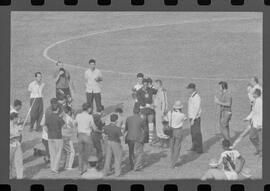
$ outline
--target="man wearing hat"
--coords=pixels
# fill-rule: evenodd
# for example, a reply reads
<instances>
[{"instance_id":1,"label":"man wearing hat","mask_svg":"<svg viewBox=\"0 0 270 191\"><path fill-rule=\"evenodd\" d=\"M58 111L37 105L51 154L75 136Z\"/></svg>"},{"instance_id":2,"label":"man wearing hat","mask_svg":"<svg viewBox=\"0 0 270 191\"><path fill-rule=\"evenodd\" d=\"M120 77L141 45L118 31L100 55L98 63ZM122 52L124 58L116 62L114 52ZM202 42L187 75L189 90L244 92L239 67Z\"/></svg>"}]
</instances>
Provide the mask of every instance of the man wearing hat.
<instances>
[{"instance_id":1,"label":"man wearing hat","mask_svg":"<svg viewBox=\"0 0 270 191\"><path fill-rule=\"evenodd\" d=\"M98 171L97 168L98 158L95 156L90 156L88 160L88 164L89 164L87 171L81 176L83 179L99 179L103 177L103 173Z\"/></svg>"},{"instance_id":2,"label":"man wearing hat","mask_svg":"<svg viewBox=\"0 0 270 191\"><path fill-rule=\"evenodd\" d=\"M187 87L188 90L190 95L188 102L188 117L190 121L191 134L192 142L192 147L190 150L198 153L202 153L203 151L202 139L201 126L201 99L197 91L196 90L196 86L194 83L190 83Z\"/></svg>"},{"instance_id":3,"label":"man wearing hat","mask_svg":"<svg viewBox=\"0 0 270 191\"><path fill-rule=\"evenodd\" d=\"M172 169L176 167L175 166L178 160L180 152L181 147L181 143L183 139L183 125L185 120L187 119L185 115L182 111L183 106L181 102L182 101L176 101L174 105L173 106L173 110L169 111L167 115L167 118L169 123L169 127L172 128L172 134L170 148L171 162L170 166Z\"/></svg>"}]
</instances>

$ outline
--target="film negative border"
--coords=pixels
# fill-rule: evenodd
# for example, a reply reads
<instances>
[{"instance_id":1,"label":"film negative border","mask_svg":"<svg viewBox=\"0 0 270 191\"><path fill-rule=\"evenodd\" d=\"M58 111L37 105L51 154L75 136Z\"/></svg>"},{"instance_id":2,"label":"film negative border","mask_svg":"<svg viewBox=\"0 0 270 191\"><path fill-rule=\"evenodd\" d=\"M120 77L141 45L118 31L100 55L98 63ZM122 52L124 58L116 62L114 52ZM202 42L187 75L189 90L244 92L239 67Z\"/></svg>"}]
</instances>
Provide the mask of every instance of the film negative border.
<instances>
[{"instance_id":1,"label":"film negative border","mask_svg":"<svg viewBox=\"0 0 270 191\"><path fill-rule=\"evenodd\" d=\"M233 191L252 190L261 190L270 191L270 181L265 179L261 180L256 180L249 182L242 182L238 183L230 182L216 182L202 183L199 181L191 181L179 180L179 182L173 181L167 181L173 183L166 183L166 181L142 182L136 182L134 183L126 181L123 186L121 185L122 181L111 181L109 180L105 182L101 181L93 183L93 181L85 182L84 181L56 180L53 184L49 181L32 181L28 180L18 181L9 180L5 177L0 179L0 190L6 191L13 190L19 190L24 183L23 189L34 190L46 190L93 190L101 191L122 190L130 190L134 191L149 190L157 189L155 190L173 190L185 190L186 188L200 191L209 190L229 190ZM191 3L187 3L187 0L156 0L158 6L152 9L152 10L157 11L175 10L179 11L183 9L192 11L201 10L198 6L205 7L214 7L204 10L217 11L227 10L236 11L248 11L252 10L257 11L264 11L265 15L264 25L269 25L270 23L266 18L270 18L270 9L264 9L270 7L270 0L263 0L251 3L251 0L230 0L222 2L223 5L228 4L229 7L224 8L218 5L216 0L195 0ZM83 5L87 5L88 1L78 0L62 0L52 4L52 0L22 0L23 3L28 2L28 5L20 7L21 3L15 2L15 0L0 0L0 10L7 8L9 10L1 13L4 14L9 14L10 7L14 8L14 10L26 11L33 10L43 10L44 6L48 10L57 10L68 11L63 8L66 7L79 7L84 1ZM95 5L92 7L84 7L82 10L93 10L100 6L97 10L98 11L105 7L112 7L117 9L115 10L125 10L125 7L118 8L114 7L122 3L116 3L116 0L94 0L88 5ZM132 11L139 10L151 11L152 0L150 6L148 6L150 1L146 0L128 0L124 4ZM269 57L265 51L270 47L268 45L264 47L264 56L269 62ZM264 38L266 43L270 44L269 35ZM64 185L68 182L76 182L76 184L70 184ZM145 5L147 9L140 9L140 7L144 7ZM186 3L189 5L186 8ZM172 8L177 6L177 9ZM81 10L74 9L74 10L79 11ZM135 9L131 8L132 5ZM50 7L55 5L55 7ZM34 9L32 7L38 8ZM173 9L168 9L169 7Z\"/></svg>"},{"instance_id":2,"label":"film negative border","mask_svg":"<svg viewBox=\"0 0 270 191\"><path fill-rule=\"evenodd\" d=\"M164 5L171 6L175 6L182 3L183 0L160 0L164 2ZM60 0L64 2L62 3L67 6L76 6L81 0ZM136 6L142 6L149 0L129 0L131 5ZM112 0L95 0L99 6L108 6L112 4ZM200 5L205 6L209 6L216 0L197 0L197 4ZM244 5L247 0L230 0L230 4L234 6L240 6ZM31 1L31 5L36 6L41 6L45 4L47 0L28 0ZM12 5L12 0L1 0L0 2L0 6L8 6ZM269 6L270 4L270 0L264 0L264 4L267 6ZM228 2L225 3L229 3L229 0Z\"/></svg>"}]
</instances>

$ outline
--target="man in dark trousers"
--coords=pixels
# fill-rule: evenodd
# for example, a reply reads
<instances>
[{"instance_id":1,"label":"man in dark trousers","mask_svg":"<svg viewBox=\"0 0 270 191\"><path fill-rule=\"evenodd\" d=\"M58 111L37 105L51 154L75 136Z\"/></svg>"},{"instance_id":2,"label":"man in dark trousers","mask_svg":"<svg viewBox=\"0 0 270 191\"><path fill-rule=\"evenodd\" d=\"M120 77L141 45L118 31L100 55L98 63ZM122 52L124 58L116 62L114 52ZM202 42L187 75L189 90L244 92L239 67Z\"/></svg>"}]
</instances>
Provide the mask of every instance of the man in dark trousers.
<instances>
[{"instance_id":1,"label":"man in dark trousers","mask_svg":"<svg viewBox=\"0 0 270 191\"><path fill-rule=\"evenodd\" d=\"M152 89L149 88L147 79L143 79L143 86L142 88L138 90L137 95L138 102L140 110L140 111L145 117L148 124L149 134L149 142L151 145L154 139L154 117L155 111L154 113L153 98L153 93Z\"/></svg>"},{"instance_id":2,"label":"man in dark trousers","mask_svg":"<svg viewBox=\"0 0 270 191\"><path fill-rule=\"evenodd\" d=\"M196 89L196 85L194 83L190 83L187 87L188 90L190 95L188 102L188 116L190 123L191 132L192 144L192 148L189 150L199 153L199 154L203 152L202 138L201 127L201 99Z\"/></svg>"},{"instance_id":3,"label":"man in dark trousers","mask_svg":"<svg viewBox=\"0 0 270 191\"><path fill-rule=\"evenodd\" d=\"M220 131L223 137L228 140L230 141L230 134L229 123L231 119L232 115L232 108L231 110L232 104L232 98L231 94L228 89L228 85L227 82L223 81L221 81L220 83L219 81L220 89L221 93L219 97L215 97L215 103L220 107L219 120L219 125Z\"/></svg>"},{"instance_id":4,"label":"man in dark trousers","mask_svg":"<svg viewBox=\"0 0 270 191\"><path fill-rule=\"evenodd\" d=\"M103 115L104 108L102 105L101 110L102 111L94 113L93 116L94 122L97 128L96 130L92 131L92 134L91 134L93 142L93 145L96 150L96 156L98 160L97 162L97 166L96 166L98 170L101 170L102 166L103 157L102 146L102 132L103 128L105 125L105 123L102 118L104 114Z\"/></svg>"},{"instance_id":5,"label":"man in dark trousers","mask_svg":"<svg viewBox=\"0 0 270 191\"><path fill-rule=\"evenodd\" d=\"M129 157L131 169L135 171L139 170L141 168L142 162L144 139L145 134L144 134L146 126L145 122L139 114L139 109L134 108L134 114L131 116L127 118L125 127L126 137L126 143L128 144L129 150Z\"/></svg>"}]
</instances>

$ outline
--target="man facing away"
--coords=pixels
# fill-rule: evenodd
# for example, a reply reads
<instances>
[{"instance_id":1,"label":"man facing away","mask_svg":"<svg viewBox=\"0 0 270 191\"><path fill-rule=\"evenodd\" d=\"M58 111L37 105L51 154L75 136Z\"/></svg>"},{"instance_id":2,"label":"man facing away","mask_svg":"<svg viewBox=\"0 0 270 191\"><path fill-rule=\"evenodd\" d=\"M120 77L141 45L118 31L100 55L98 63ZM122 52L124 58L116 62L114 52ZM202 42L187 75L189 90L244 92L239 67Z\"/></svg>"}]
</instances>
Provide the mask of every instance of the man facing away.
<instances>
[{"instance_id":1,"label":"man facing away","mask_svg":"<svg viewBox=\"0 0 270 191\"><path fill-rule=\"evenodd\" d=\"M97 128L96 130L92 131L91 136L93 141L93 145L96 150L96 155L98 160L97 162L97 166L96 166L98 170L101 170L102 166L103 158L102 143L103 145L102 132L105 125L104 119L103 118L104 114L103 112L103 108L102 106L102 110L99 112L94 113L93 116L94 121L95 125Z\"/></svg>"},{"instance_id":2,"label":"man facing away","mask_svg":"<svg viewBox=\"0 0 270 191\"><path fill-rule=\"evenodd\" d=\"M144 135L146 126L145 122L138 113L140 112L138 108L134 108L134 114L126 119L125 128L126 135L125 138L129 148L129 158L131 170L137 171L138 170L142 167L142 161L144 142Z\"/></svg>"},{"instance_id":3,"label":"man facing away","mask_svg":"<svg viewBox=\"0 0 270 191\"><path fill-rule=\"evenodd\" d=\"M187 87L187 88L189 91L190 96L188 102L188 117L190 121L191 134L192 142L192 147L190 150L198 153L202 153L203 151L201 127L201 99L197 91L196 90L196 86L194 83L190 83Z\"/></svg>"},{"instance_id":4,"label":"man facing away","mask_svg":"<svg viewBox=\"0 0 270 191\"><path fill-rule=\"evenodd\" d=\"M222 135L225 139L230 140L230 134L229 123L231 119L232 115L232 108L231 110L232 104L232 97L229 91L228 90L228 86L227 82L222 81L220 82L219 82L221 93L220 97L219 98L215 97L215 103L220 107L219 120L219 125L220 131Z\"/></svg>"},{"instance_id":5,"label":"man facing away","mask_svg":"<svg viewBox=\"0 0 270 191\"><path fill-rule=\"evenodd\" d=\"M252 110L245 120L250 122L251 126L250 130L249 131L249 138L251 142L254 146L256 150L255 155L261 155L261 150L262 152L261 146L262 128L263 109L263 104L261 94L261 90L256 88L253 94L254 97Z\"/></svg>"},{"instance_id":6,"label":"man facing away","mask_svg":"<svg viewBox=\"0 0 270 191\"><path fill-rule=\"evenodd\" d=\"M101 103L101 91L100 82L103 81L102 75L100 70L96 68L96 62L94 59L90 59L89 62L89 69L87 69L85 73L86 85L86 93L87 103L89 103L93 111L93 103L94 99L96 103L96 111L99 112L101 111L102 104Z\"/></svg>"},{"instance_id":7,"label":"man facing away","mask_svg":"<svg viewBox=\"0 0 270 191\"><path fill-rule=\"evenodd\" d=\"M50 163L51 171L54 173L58 173L62 150L63 148L62 129L65 124L65 122L63 118L63 111L60 109L59 104L56 98L52 98L50 102L51 102L51 105L47 110L45 114L45 127L48 133L48 142L50 157Z\"/></svg>"},{"instance_id":8,"label":"man facing away","mask_svg":"<svg viewBox=\"0 0 270 191\"><path fill-rule=\"evenodd\" d=\"M82 106L82 112L78 114L77 115L75 119L75 125L77 126L78 132L78 146L79 154L78 158L79 162L79 170L81 174L82 175L87 169L87 161L93 149L93 142L91 136L92 131L97 129L94 123L93 115L89 114L93 111L88 103L84 103Z\"/></svg>"},{"instance_id":9,"label":"man facing away","mask_svg":"<svg viewBox=\"0 0 270 191\"><path fill-rule=\"evenodd\" d=\"M104 176L108 176L109 175L111 171L111 167L112 157L114 157L115 176L120 176L121 174L121 166L123 151L122 149L120 137L122 136L121 128L116 125L118 119L118 115L116 114L111 114L110 117L110 124L105 126L104 128L104 132L108 137L107 145L106 150L106 155L104 169Z\"/></svg>"},{"instance_id":10,"label":"man facing away","mask_svg":"<svg viewBox=\"0 0 270 191\"><path fill-rule=\"evenodd\" d=\"M30 131L33 131L35 123L36 123L36 129L37 131L42 130L40 124L43 114L43 90L45 85L42 81L42 76L41 72L36 72L35 75L35 80L29 84L28 89L28 90L30 93L30 105L31 109L30 116L30 123L31 123L30 127Z\"/></svg>"}]
</instances>

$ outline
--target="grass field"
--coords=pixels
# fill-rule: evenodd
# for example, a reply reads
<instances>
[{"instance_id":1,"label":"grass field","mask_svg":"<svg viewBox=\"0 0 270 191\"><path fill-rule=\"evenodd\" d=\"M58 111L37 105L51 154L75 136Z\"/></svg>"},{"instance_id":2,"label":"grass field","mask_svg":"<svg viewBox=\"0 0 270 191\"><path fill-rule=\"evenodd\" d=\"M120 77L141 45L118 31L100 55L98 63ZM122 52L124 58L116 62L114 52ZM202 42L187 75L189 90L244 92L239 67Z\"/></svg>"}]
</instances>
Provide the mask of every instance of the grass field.
<instances>
[{"instance_id":1,"label":"grass field","mask_svg":"<svg viewBox=\"0 0 270 191\"><path fill-rule=\"evenodd\" d=\"M46 85L44 95L46 107L54 94L53 74L56 69L55 65L51 60L61 60L67 64L76 88L74 105L77 109L85 100L85 85L83 74L90 58L95 58L97 62L97 67L101 69L104 77L102 98L104 105L108 107L123 103L126 116L130 115L133 104L131 98L130 91L136 80L136 72L144 72L154 79L161 78L168 92L168 96L170 107L176 99L184 101L185 113L188 96L185 87L190 82L196 83L202 98L202 130L205 154L198 155L185 151L192 146L187 123L178 170L168 170L168 151L156 148L152 150L146 145L145 168L140 172L128 172L127 158L123 163L124 175L120 178L125 179L187 179L200 178L207 168L209 159L218 157L222 150L220 145L221 141L217 127L217 108L214 103L214 96L219 89L217 84L221 80L227 80L233 97L233 115L231 123L231 134L235 137L246 127L243 118L249 113L249 107L246 86L250 77L255 75L262 79L262 13L214 13L142 12L105 12L101 13L73 12L11 12L11 101L18 97L24 103L22 115L25 116L29 107L29 96L27 89L29 82L33 80L35 71L42 71ZM32 157L32 148L41 141L41 133L29 133L25 130L23 136L23 145L26 178L79 178L78 172L63 172L53 177L41 158ZM262 160L253 155L254 148L246 137L237 147L246 160L246 166L252 170L253 178L262 178Z\"/></svg>"}]
</instances>

